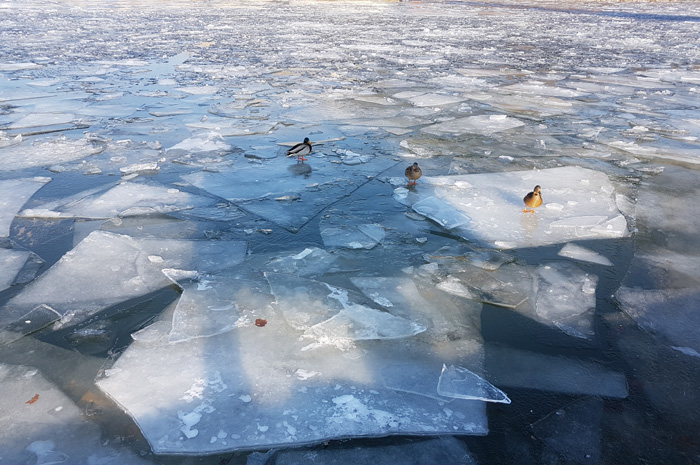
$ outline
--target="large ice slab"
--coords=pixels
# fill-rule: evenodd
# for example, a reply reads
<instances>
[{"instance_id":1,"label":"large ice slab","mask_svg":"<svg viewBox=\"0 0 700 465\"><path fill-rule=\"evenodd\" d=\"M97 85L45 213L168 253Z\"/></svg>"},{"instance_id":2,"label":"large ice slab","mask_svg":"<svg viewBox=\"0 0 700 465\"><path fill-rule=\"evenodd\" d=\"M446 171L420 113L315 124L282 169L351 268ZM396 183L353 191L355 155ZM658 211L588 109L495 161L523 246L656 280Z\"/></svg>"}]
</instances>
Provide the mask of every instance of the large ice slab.
<instances>
[{"instance_id":1,"label":"large ice slab","mask_svg":"<svg viewBox=\"0 0 700 465\"><path fill-rule=\"evenodd\" d=\"M0 166L0 171L10 171L41 166L49 166L54 164L77 160L100 153L105 148L92 142L86 138L80 139L55 138L31 142L23 142L18 145L12 145L8 147L0 148L0 158L2 162Z\"/></svg>"},{"instance_id":2,"label":"large ice slab","mask_svg":"<svg viewBox=\"0 0 700 465\"><path fill-rule=\"evenodd\" d=\"M104 190L100 189L93 189L76 194L70 198L57 201L34 208L23 210L19 215L25 217L74 218L107 219L119 216L129 216L156 213L169 213L214 205L215 200L183 191L179 189L157 184L151 184L126 181Z\"/></svg>"},{"instance_id":3,"label":"large ice slab","mask_svg":"<svg viewBox=\"0 0 700 465\"><path fill-rule=\"evenodd\" d=\"M0 237L5 237L9 236L10 226L16 214L29 199L37 191L47 183L51 181L51 178L41 177L35 178L23 178L0 181L0 192L2 192L2 198L0 198Z\"/></svg>"},{"instance_id":4,"label":"large ice slab","mask_svg":"<svg viewBox=\"0 0 700 465\"><path fill-rule=\"evenodd\" d=\"M365 183L373 176L392 166L395 162L386 158L370 156L363 163L352 165L345 165L339 156L333 156L314 151L309 156L308 162L302 164L287 158L277 158L270 161L242 164L217 173L207 172L194 173L183 176L186 181L199 188L236 203L243 208L286 228L295 230L301 227L322 210Z\"/></svg>"},{"instance_id":5,"label":"large ice slab","mask_svg":"<svg viewBox=\"0 0 700 465\"><path fill-rule=\"evenodd\" d=\"M156 453L203 454L242 449L258 449L318 443L330 439L395 435L486 434L485 403L473 400L442 398L436 393L440 371L437 359L467 354L471 341L462 341L453 324L443 323L439 310L430 325L429 334L408 317L422 312L429 318L431 308L404 308L398 295L393 296L395 307L375 307L367 296L318 281L276 273L266 273L276 304L251 307L243 302L256 292L261 303L271 295L249 283L229 281L217 275L222 285L200 290L202 305L218 304L215 299L234 304L229 310L241 318L229 331L174 344L167 341L178 326L154 325L148 336L139 335L97 385L132 415ZM426 367L425 390L409 389L412 371L396 367ZM408 279L384 282L402 285L411 301L415 287ZM221 291L228 286L241 290L234 300Z\"/></svg>"},{"instance_id":6,"label":"large ice slab","mask_svg":"<svg viewBox=\"0 0 700 465\"><path fill-rule=\"evenodd\" d=\"M629 234L625 217L621 213L615 201L615 187L603 172L572 166L549 169L432 177L423 176L417 188L400 201L415 207L433 196L448 204L456 211L471 219L461 227L455 227L460 222L449 222L452 232L469 239L475 239L488 246L505 249L546 245L580 239L595 239L623 237ZM533 213L523 213L523 198L536 185L541 185L544 204ZM439 224L448 224L446 219L438 219Z\"/></svg>"},{"instance_id":7,"label":"large ice slab","mask_svg":"<svg viewBox=\"0 0 700 465\"><path fill-rule=\"evenodd\" d=\"M216 272L241 262L245 253L245 243L234 241L196 241L135 238L103 231L95 231L65 255L48 270L8 302L0 311L0 319L4 326L14 322L35 309L48 306L64 324L73 324L111 305L150 293L168 285L171 281L163 274L162 270L171 268L204 272Z\"/></svg>"}]
</instances>

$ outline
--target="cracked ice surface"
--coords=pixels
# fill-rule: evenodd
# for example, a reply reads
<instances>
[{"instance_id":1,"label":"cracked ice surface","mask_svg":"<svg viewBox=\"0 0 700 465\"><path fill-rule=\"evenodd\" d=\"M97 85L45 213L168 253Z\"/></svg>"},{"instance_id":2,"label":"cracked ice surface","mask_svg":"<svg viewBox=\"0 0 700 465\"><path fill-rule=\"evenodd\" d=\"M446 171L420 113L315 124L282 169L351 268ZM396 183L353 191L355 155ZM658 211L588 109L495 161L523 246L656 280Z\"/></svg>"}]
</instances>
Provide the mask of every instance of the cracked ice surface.
<instances>
[{"instance_id":1,"label":"cracked ice surface","mask_svg":"<svg viewBox=\"0 0 700 465\"><path fill-rule=\"evenodd\" d=\"M243 164L218 173L202 172L185 175L184 179L193 185L218 196L235 202L244 209L261 216L283 227L294 230L301 227L322 210L362 185L374 176L394 165L393 161L378 157L369 157L366 162L349 166L344 164L339 157L312 152L307 163L300 164L293 160L283 157L270 161Z\"/></svg>"},{"instance_id":2,"label":"cracked ice surface","mask_svg":"<svg viewBox=\"0 0 700 465\"><path fill-rule=\"evenodd\" d=\"M618 238L628 235L627 221L620 211L615 201L613 185L604 173L574 166L557 168L467 175L422 177L418 187L405 198L397 192L397 200L411 204L416 211L425 215L466 238L479 240L485 245L505 249L520 247L531 247L566 242L577 239ZM523 213L523 197L536 185L542 185L543 205L533 213ZM422 207L426 201L430 202L430 208Z\"/></svg>"},{"instance_id":3,"label":"cracked ice surface","mask_svg":"<svg viewBox=\"0 0 700 465\"><path fill-rule=\"evenodd\" d=\"M236 293L249 296L257 292L244 281L219 277L219 287L203 281L201 291L210 295L197 300L202 307L227 311L240 319L227 332L174 344L168 342L168 326L153 329L162 336L138 337L97 385L132 414L155 451L199 454L234 449L253 449L314 443L333 438L403 434L485 434L487 430L484 402L456 399L444 404L436 401L440 366L433 357L425 391L408 391L402 387L410 384L410 374L392 368L421 360L420 366L430 367L430 360L420 346L426 344L441 348L441 352L475 350L471 343L455 337L446 342L443 309L438 310L422 299L409 306L417 292L411 279L387 280L382 289L397 288L387 294L398 306L385 308L375 306L367 296L317 281L286 274L268 273L268 279L276 302L274 310L269 304L250 307L237 298L238 306L225 308L221 305ZM402 301L399 289L409 291ZM174 318L172 332L179 327ZM395 373L387 383L387 373ZM142 381L136 385L131 381L136 378Z\"/></svg>"}]
</instances>

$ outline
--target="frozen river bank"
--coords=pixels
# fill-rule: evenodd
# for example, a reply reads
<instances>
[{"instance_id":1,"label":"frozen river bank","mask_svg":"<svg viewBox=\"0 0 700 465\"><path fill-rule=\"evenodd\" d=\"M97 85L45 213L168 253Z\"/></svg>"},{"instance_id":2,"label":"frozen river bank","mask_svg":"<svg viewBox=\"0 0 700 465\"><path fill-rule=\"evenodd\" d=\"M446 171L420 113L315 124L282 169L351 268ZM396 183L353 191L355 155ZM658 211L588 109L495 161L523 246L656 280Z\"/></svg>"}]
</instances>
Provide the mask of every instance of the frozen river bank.
<instances>
[{"instance_id":1,"label":"frozen river bank","mask_svg":"<svg viewBox=\"0 0 700 465\"><path fill-rule=\"evenodd\" d=\"M8 463L318 463L413 460L417 463L695 463L698 459L700 354L696 201L700 127L700 9L695 3L513 4L402 2L162 2L156 3L0 2L0 188L0 325L0 382L3 388L0 457ZM285 156L287 147L309 136L314 148L303 164ZM535 213L523 213L522 196L540 184L544 203ZM417 185L408 187L403 170L416 161L424 172Z\"/></svg>"}]
</instances>

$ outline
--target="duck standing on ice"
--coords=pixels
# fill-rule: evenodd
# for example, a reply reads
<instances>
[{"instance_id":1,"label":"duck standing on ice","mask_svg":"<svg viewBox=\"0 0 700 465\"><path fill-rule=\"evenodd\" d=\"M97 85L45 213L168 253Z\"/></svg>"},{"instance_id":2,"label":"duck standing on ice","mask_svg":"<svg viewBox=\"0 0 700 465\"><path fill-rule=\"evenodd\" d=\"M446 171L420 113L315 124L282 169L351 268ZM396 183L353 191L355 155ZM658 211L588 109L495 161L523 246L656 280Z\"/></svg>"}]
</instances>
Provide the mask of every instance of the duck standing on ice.
<instances>
[{"instance_id":1,"label":"duck standing on ice","mask_svg":"<svg viewBox=\"0 0 700 465\"><path fill-rule=\"evenodd\" d=\"M533 190L526 195L523 199L525 206L524 212L529 212L534 213L534 209L542 205L543 202L541 194L541 187L538 185L536 185ZM529 211L528 207L533 209Z\"/></svg>"},{"instance_id":2,"label":"duck standing on ice","mask_svg":"<svg viewBox=\"0 0 700 465\"><path fill-rule=\"evenodd\" d=\"M412 163L414 164L405 169L405 177L407 177L409 181L408 185L417 185L417 180L422 176L422 172L420 167L419 167L417 162Z\"/></svg>"},{"instance_id":3,"label":"duck standing on ice","mask_svg":"<svg viewBox=\"0 0 700 465\"><path fill-rule=\"evenodd\" d=\"M297 144L290 148L287 152L287 157L297 156L298 161L303 162L307 160L304 156L309 154L312 150L312 146L308 137L306 137L301 143Z\"/></svg>"}]
</instances>

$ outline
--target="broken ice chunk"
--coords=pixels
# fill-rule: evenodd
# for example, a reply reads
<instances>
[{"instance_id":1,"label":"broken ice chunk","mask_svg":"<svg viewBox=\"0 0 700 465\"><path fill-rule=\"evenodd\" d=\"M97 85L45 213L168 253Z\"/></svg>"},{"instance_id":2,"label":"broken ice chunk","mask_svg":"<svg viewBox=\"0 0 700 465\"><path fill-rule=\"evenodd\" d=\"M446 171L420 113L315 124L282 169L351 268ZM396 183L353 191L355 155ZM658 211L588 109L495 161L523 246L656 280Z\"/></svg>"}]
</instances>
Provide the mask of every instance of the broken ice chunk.
<instances>
[{"instance_id":1,"label":"broken ice chunk","mask_svg":"<svg viewBox=\"0 0 700 465\"><path fill-rule=\"evenodd\" d=\"M348 339L353 341L362 340L395 339L413 336L426 330L423 326L392 314L361 305L354 304L348 306L332 317L311 327L304 334L324 342L339 339Z\"/></svg>"},{"instance_id":2,"label":"broken ice chunk","mask_svg":"<svg viewBox=\"0 0 700 465\"><path fill-rule=\"evenodd\" d=\"M450 402L452 398L441 397L437 390L435 381L436 373L435 367L421 364L417 363L390 364L384 367L381 372L386 387L403 392L420 395L437 400L441 402Z\"/></svg>"},{"instance_id":3,"label":"broken ice chunk","mask_svg":"<svg viewBox=\"0 0 700 465\"><path fill-rule=\"evenodd\" d=\"M504 115L476 115L434 124L423 129L424 132L437 135L452 134L457 135L469 133L487 135L523 126L525 123L515 118Z\"/></svg>"},{"instance_id":4,"label":"broken ice chunk","mask_svg":"<svg viewBox=\"0 0 700 465\"><path fill-rule=\"evenodd\" d=\"M582 247L572 243L567 243L560 251L558 255L565 257L587 262L594 263L606 266L612 266L613 264L609 259L602 255L589 249Z\"/></svg>"},{"instance_id":5,"label":"broken ice chunk","mask_svg":"<svg viewBox=\"0 0 700 465\"><path fill-rule=\"evenodd\" d=\"M537 270L539 280L536 304L536 314L546 321L551 321L563 331L576 337L591 338L594 334L592 309L595 309L596 303L595 293L598 280L597 276L583 272L572 264L563 262L540 266Z\"/></svg>"},{"instance_id":6,"label":"broken ice chunk","mask_svg":"<svg viewBox=\"0 0 700 465\"><path fill-rule=\"evenodd\" d=\"M70 139L60 138L38 141L32 143L24 142L20 145L16 145L0 149L0 158L3 162L0 166L0 171L20 170L32 167L52 165L82 159L103 151L104 147L85 138L81 139Z\"/></svg>"},{"instance_id":7,"label":"broken ice chunk","mask_svg":"<svg viewBox=\"0 0 700 465\"><path fill-rule=\"evenodd\" d=\"M2 192L2 198L0 198L0 237L8 237L11 224L17 213L33 194L47 183L51 181L52 178L40 177L34 178L24 178L0 181L0 192Z\"/></svg>"},{"instance_id":8,"label":"broken ice chunk","mask_svg":"<svg viewBox=\"0 0 700 465\"><path fill-rule=\"evenodd\" d=\"M506 394L481 377L467 369L462 367L449 366L443 365L442 371L438 382L437 391L442 396L455 398L480 400L490 402L503 403L510 404L511 402Z\"/></svg>"},{"instance_id":9,"label":"broken ice chunk","mask_svg":"<svg viewBox=\"0 0 700 465\"><path fill-rule=\"evenodd\" d=\"M30 253L29 251L20 250L4 249L0 248L0 267L3 271L0 275L0 291L1 291L9 287L14 282L15 278L29 257Z\"/></svg>"},{"instance_id":10,"label":"broken ice chunk","mask_svg":"<svg viewBox=\"0 0 700 465\"><path fill-rule=\"evenodd\" d=\"M372 249L384 239L385 233L381 225L375 224L362 224L355 226L343 226L330 228L326 228L321 231L321 237L326 247L335 247L355 249Z\"/></svg>"},{"instance_id":11,"label":"broken ice chunk","mask_svg":"<svg viewBox=\"0 0 700 465\"><path fill-rule=\"evenodd\" d=\"M328 270L337 258L323 249L314 247L304 249L301 253L274 259L268 263L268 268L277 273L296 274L300 276L311 276L316 274L320 274Z\"/></svg>"},{"instance_id":12,"label":"broken ice chunk","mask_svg":"<svg viewBox=\"0 0 700 465\"><path fill-rule=\"evenodd\" d=\"M452 229L463 225L469 222L470 218L445 200L430 196L413 204L413 210L435 221L446 229Z\"/></svg>"}]
</instances>

